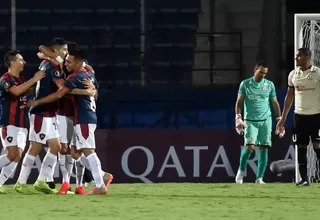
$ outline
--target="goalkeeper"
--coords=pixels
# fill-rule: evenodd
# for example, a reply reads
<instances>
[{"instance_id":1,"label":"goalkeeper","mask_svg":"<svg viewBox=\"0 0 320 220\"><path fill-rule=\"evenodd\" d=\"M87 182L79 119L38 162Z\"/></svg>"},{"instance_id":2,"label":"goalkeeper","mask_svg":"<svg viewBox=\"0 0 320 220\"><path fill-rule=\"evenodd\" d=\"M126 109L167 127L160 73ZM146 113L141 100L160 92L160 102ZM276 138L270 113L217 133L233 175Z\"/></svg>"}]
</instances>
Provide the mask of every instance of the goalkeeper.
<instances>
[{"instance_id":1,"label":"goalkeeper","mask_svg":"<svg viewBox=\"0 0 320 220\"><path fill-rule=\"evenodd\" d=\"M244 140L245 148L242 150L240 158L240 165L235 179L236 183L242 184L245 170L250 156L256 146L260 148L259 155L256 183L260 184L264 184L263 178L268 162L268 148L271 147L272 130L271 105L272 104L277 121L280 120L281 112L279 104L276 95L274 83L264 78L268 71L268 64L264 61L258 61L255 66L254 71L254 76L242 81L239 88L235 109L235 124L237 133L244 136ZM285 134L284 127L279 131L275 131L281 137ZM244 105L244 118L243 120L241 113Z\"/></svg>"}]
</instances>

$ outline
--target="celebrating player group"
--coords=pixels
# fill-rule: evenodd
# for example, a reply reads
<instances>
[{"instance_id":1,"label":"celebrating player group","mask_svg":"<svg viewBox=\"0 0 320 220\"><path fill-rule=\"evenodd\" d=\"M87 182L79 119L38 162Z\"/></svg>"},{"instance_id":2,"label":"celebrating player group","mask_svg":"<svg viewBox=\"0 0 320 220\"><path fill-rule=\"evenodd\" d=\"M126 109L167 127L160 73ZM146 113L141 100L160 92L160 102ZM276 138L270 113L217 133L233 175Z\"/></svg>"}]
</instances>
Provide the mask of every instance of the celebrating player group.
<instances>
[{"instance_id":1,"label":"celebrating player group","mask_svg":"<svg viewBox=\"0 0 320 220\"><path fill-rule=\"evenodd\" d=\"M95 152L95 132L97 121L95 102L98 96L98 84L94 74L94 70L85 61L85 54L75 44L71 44L60 38L54 38L49 48L41 45L38 55L43 60L40 65L39 71L34 74L33 78L26 82L21 74L24 68L25 62L20 52L16 50L7 52L5 56L5 62L8 67L8 72L2 75L0 80L1 94L1 105L2 109L0 119L2 144L6 151L4 155L0 156L0 193L7 193L2 186L15 170L25 148L28 134L30 145L23 159L20 174L14 188L18 193L30 193L26 184L35 160L37 156L43 148L42 145L47 144L49 149L42 162L41 168L37 179L33 186L35 190L48 194L58 193L63 194L70 194L70 176L72 172L74 161L76 165L76 185L75 194L92 194L96 195L107 194L109 186L113 179L112 175L102 170L100 161ZM49 183L53 181L53 175L58 156L63 178L60 190L55 190ZM96 186L90 192L86 192L82 185L82 180L85 168L90 169ZM27 95L34 95L34 100L27 101ZM30 126L28 131L25 118L29 118Z\"/></svg>"},{"instance_id":2,"label":"celebrating player group","mask_svg":"<svg viewBox=\"0 0 320 220\"><path fill-rule=\"evenodd\" d=\"M259 147L258 169L256 175L256 183L260 184L264 184L263 178L268 162L268 150L272 145L272 121L271 104L273 108L277 123L275 132L280 138L284 136L285 132L284 125L293 102L295 98L293 136L293 140L298 147L298 159L301 181L297 183L297 186L309 186L309 179L307 175L307 148L310 138L319 161L320 159L320 70L318 67L311 65L311 51L307 48L301 48L297 51L296 60L297 67L291 71L288 77L288 89L284 104L284 108L282 114L277 99L274 84L265 78L268 71L268 64L264 61L258 61L254 68L254 76L241 82L235 107L235 124L236 130L240 135L244 135L244 142L245 146L241 153L239 168L235 179L236 183L242 184L245 174L245 170L250 156L253 151L255 146ZM242 118L242 110L245 114Z\"/></svg>"}]
</instances>

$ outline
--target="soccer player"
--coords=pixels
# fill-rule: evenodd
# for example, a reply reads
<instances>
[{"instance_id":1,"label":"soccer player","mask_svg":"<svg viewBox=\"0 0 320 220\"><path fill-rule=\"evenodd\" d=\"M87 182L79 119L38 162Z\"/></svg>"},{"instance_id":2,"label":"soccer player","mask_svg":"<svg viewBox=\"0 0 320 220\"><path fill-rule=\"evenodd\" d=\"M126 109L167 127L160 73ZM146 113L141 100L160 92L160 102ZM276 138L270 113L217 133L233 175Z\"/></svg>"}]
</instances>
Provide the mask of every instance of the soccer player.
<instances>
[{"instance_id":1,"label":"soccer player","mask_svg":"<svg viewBox=\"0 0 320 220\"><path fill-rule=\"evenodd\" d=\"M59 109L59 106L57 101L30 109L30 128L29 135L30 147L24 158L18 180L14 187L15 191L23 193L27 191L26 182L28 178L36 157L42 149L42 144L49 144L49 150L43 160L38 178L34 185L34 188L39 191L45 193L56 193L45 182L56 163L57 159L57 154L60 152L61 148L57 126L56 115ZM64 81L62 72L60 68L54 65L49 61L43 61L40 65L39 69L46 72L46 76L37 83L35 94L36 99L39 99L57 91L59 87L63 86ZM63 58L68 51L67 43L64 39L58 38L54 38L51 46L59 56L57 59L58 62L63 62L62 56ZM73 90L74 94L86 95L85 90Z\"/></svg>"},{"instance_id":2,"label":"soccer player","mask_svg":"<svg viewBox=\"0 0 320 220\"><path fill-rule=\"evenodd\" d=\"M272 122L270 100L273 107L275 115L277 120L280 120L281 113L276 94L274 83L264 78L268 71L268 64L264 61L258 61L254 68L254 76L241 82L235 107L235 124L237 133L241 135L244 134L244 138L245 148L242 150L240 158L240 165L235 179L236 183L242 184L244 175L248 160L255 146L259 147L260 151L259 150L258 168L256 178L256 183L260 184L264 184L263 178L266 168L268 160L268 148L270 148L272 144ZM280 137L284 136L284 132L283 128L281 131L277 131ZM244 110L244 119L242 119L242 110Z\"/></svg>"},{"instance_id":3,"label":"soccer player","mask_svg":"<svg viewBox=\"0 0 320 220\"><path fill-rule=\"evenodd\" d=\"M311 51L307 48L299 48L295 57L297 68L291 71L288 77L288 88L284 103L284 106L282 114L282 119L277 123L279 128L283 127L293 102L295 99L294 114L294 118L293 131L295 143L298 148L298 158L299 170L301 177L301 181L296 186L309 186L309 182L307 174L307 147L311 138L314 150L317 156L318 160L320 160L320 82L320 68L311 65Z\"/></svg>"},{"instance_id":4,"label":"soccer player","mask_svg":"<svg viewBox=\"0 0 320 220\"><path fill-rule=\"evenodd\" d=\"M6 154L0 156L0 167L1 171L0 178L0 193L6 193L2 186L12 174L15 170L25 147L28 131L25 122L25 116L27 115L26 106L27 96L30 88L39 80L45 76L44 72L40 71L36 73L33 78L26 82L21 74L24 69L25 61L18 50L7 51L5 55L4 60L8 68L8 72L3 75L0 79L0 94L1 108L0 121L1 139L2 145L6 151Z\"/></svg>"},{"instance_id":5,"label":"soccer player","mask_svg":"<svg viewBox=\"0 0 320 220\"><path fill-rule=\"evenodd\" d=\"M102 171L100 161L95 152L95 138L94 133L97 121L95 100L93 97L83 96L73 96L73 102L75 107L74 116L74 134L72 140L72 154L76 160L79 158L84 166L91 170L96 186L91 192L93 194L107 194L108 188L113 178L111 174ZM54 102L67 94L75 88L84 88L82 81L89 78L98 89L98 85L93 73L88 72L82 67L85 56L83 52L79 49L74 50L69 52L66 58L66 70L74 72L67 79L64 87L60 89L56 92L46 97L36 100L28 101L28 106L38 106L47 103Z\"/></svg>"},{"instance_id":6,"label":"soccer player","mask_svg":"<svg viewBox=\"0 0 320 220\"><path fill-rule=\"evenodd\" d=\"M67 147L70 143L73 133L73 108L70 96L65 96L58 100L60 105L58 115L57 114L58 128L62 149L59 155L58 160L60 165L60 169L62 174L62 185L59 191L59 194L66 194L70 188L70 179L72 172L74 161L71 155L71 148ZM80 161L76 161L76 178L77 186L75 192L77 194L86 194L86 192L82 185L82 181L84 174L84 167ZM39 58L51 60L51 59L55 60L58 56L51 48L41 45L39 48L41 54L38 54ZM50 188L56 188L53 180L54 169L53 169L47 181ZM62 67L65 79L71 74L65 67L65 58ZM74 49L78 47L76 43L72 42L68 42L68 49ZM84 65L82 66L87 66L88 70L93 70L90 66ZM59 63L56 64L59 65Z\"/></svg>"}]
</instances>

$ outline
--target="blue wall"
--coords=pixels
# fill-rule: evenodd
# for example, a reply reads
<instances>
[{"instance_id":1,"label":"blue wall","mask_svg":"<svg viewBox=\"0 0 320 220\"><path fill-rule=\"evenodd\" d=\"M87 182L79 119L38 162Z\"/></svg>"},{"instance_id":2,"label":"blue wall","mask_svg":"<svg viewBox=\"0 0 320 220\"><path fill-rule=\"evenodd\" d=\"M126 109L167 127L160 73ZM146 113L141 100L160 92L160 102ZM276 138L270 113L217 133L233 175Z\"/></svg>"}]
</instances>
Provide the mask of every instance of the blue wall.
<instances>
[{"instance_id":1,"label":"blue wall","mask_svg":"<svg viewBox=\"0 0 320 220\"><path fill-rule=\"evenodd\" d=\"M112 127L117 128L131 128L154 127L177 128L192 128L199 127L229 129L234 129L234 106L237 94L237 88L192 88L174 87L163 89L163 87L160 89L133 88L127 89L101 90L98 105L99 128L106 128ZM283 104L286 93L286 89L277 89L277 95L282 109ZM292 111L291 109L286 126L287 128L291 128L292 124Z\"/></svg>"}]
</instances>

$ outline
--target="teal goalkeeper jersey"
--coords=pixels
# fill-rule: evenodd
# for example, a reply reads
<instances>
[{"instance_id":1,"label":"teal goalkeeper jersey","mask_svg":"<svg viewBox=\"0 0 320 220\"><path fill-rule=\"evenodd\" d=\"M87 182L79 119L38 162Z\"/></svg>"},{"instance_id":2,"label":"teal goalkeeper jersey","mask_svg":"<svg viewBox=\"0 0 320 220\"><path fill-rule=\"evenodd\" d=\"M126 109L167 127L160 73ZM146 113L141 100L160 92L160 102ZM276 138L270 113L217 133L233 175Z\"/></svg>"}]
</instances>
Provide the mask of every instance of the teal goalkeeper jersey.
<instances>
[{"instance_id":1,"label":"teal goalkeeper jersey","mask_svg":"<svg viewBox=\"0 0 320 220\"><path fill-rule=\"evenodd\" d=\"M264 120L271 116L271 104L270 99L277 96L276 95L275 87L272 81L266 79L262 79L261 82L256 82L253 77L242 81L239 88L238 94L244 96L244 119L246 120L259 121Z\"/></svg>"}]
</instances>

